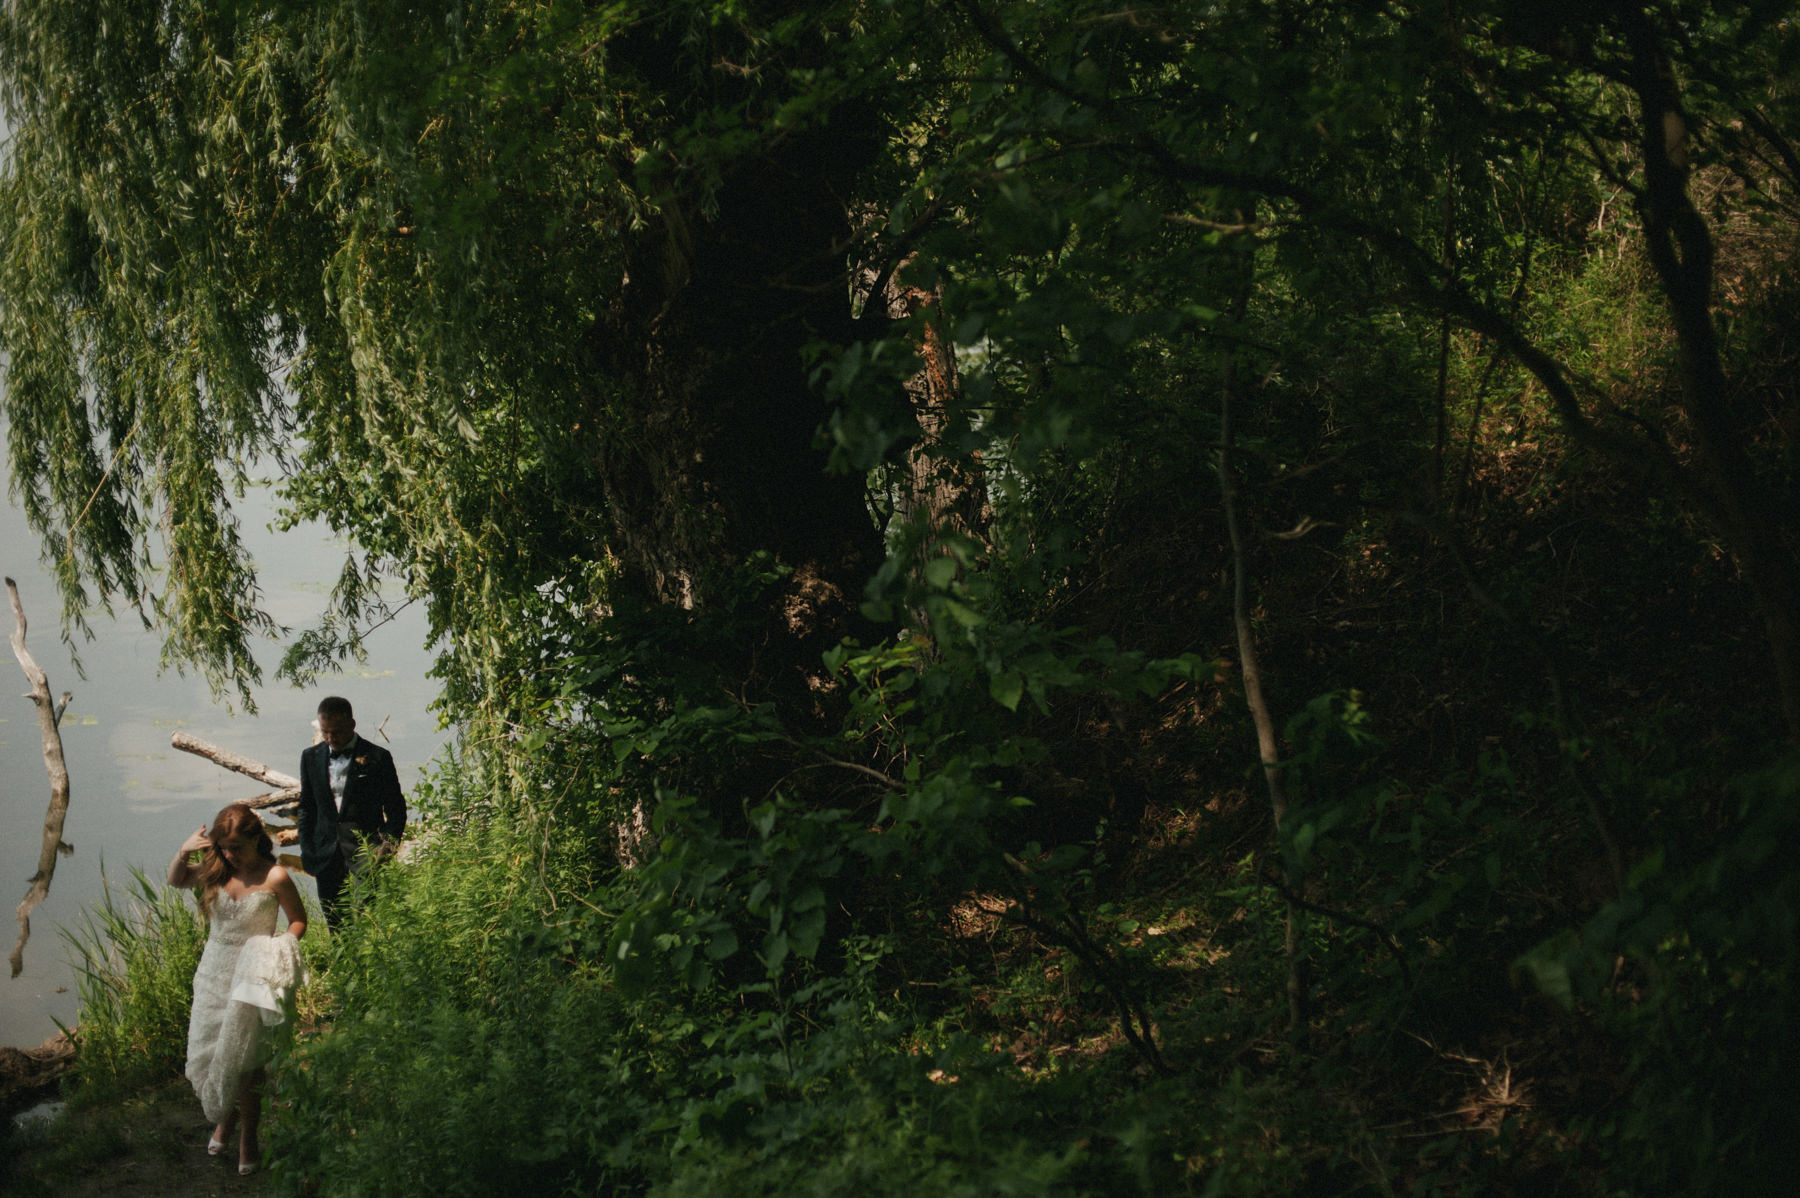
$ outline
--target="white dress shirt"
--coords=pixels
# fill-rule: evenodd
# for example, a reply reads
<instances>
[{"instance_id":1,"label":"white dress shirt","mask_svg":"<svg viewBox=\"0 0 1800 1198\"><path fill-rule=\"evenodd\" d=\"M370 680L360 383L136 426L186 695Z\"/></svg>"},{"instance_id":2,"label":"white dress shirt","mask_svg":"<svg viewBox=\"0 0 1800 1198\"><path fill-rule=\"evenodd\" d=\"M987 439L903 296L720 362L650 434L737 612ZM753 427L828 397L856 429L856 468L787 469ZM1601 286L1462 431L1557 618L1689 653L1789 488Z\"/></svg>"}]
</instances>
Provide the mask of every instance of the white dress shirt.
<instances>
[{"instance_id":1,"label":"white dress shirt","mask_svg":"<svg viewBox=\"0 0 1800 1198\"><path fill-rule=\"evenodd\" d=\"M344 791L354 751L354 743L343 757L332 755L328 757L328 770L330 787L334 802L334 808L341 814Z\"/></svg>"}]
</instances>

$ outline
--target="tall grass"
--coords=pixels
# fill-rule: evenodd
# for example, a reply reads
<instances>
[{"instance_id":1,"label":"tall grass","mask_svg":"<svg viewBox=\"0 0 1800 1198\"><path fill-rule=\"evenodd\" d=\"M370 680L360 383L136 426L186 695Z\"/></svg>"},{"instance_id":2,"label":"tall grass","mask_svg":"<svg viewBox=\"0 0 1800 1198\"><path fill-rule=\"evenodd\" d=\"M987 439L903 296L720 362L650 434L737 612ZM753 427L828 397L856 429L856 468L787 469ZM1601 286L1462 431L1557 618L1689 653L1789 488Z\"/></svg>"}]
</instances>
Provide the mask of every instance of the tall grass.
<instances>
[{"instance_id":1,"label":"tall grass","mask_svg":"<svg viewBox=\"0 0 1800 1198\"><path fill-rule=\"evenodd\" d=\"M202 918L184 893L156 887L141 871L133 869L131 885L118 890L103 880L103 897L99 907L85 911L79 928L62 934L74 952L80 1002L78 1026L69 1032L78 1049L70 1096L75 1101L98 1101L180 1075L183 1066L194 973L207 935Z\"/></svg>"}]
</instances>

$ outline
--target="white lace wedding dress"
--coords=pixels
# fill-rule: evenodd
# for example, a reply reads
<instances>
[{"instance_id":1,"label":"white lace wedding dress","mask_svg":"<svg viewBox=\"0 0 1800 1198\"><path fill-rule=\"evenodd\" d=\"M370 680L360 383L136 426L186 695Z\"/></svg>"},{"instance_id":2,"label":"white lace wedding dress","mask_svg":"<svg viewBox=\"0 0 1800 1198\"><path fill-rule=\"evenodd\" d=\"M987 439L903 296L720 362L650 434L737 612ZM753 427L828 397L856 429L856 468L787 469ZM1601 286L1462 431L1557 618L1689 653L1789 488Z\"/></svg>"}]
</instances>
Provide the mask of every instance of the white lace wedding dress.
<instances>
[{"instance_id":1,"label":"white lace wedding dress","mask_svg":"<svg viewBox=\"0 0 1800 1198\"><path fill-rule=\"evenodd\" d=\"M212 899L209 936L194 978L186 1073L201 1101L206 1118L220 1124L229 1116L246 1074L266 1061L272 1028L287 1019L293 990L303 972L296 938L285 931L275 933L282 914L277 897L268 890L252 890L237 898L220 889Z\"/></svg>"}]
</instances>

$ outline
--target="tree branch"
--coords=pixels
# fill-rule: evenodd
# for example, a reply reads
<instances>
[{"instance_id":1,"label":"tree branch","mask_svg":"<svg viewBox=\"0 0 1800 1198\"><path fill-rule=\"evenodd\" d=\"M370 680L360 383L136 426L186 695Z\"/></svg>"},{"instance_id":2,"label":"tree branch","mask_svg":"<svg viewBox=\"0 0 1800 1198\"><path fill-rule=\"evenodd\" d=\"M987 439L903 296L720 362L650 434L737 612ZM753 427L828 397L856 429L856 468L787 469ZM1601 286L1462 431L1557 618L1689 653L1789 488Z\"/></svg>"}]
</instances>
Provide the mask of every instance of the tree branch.
<instances>
[{"instance_id":1,"label":"tree branch","mask_svg":"<svg viewBox=\"0 0 1800 1198\"><path fill-rule=\"evenodd\" d=\"M27 619L14 579L4 578L17 626L11 638L12 649L33 688L29 696L37 707L45 764L52 791L44 823L37 873L33 874L29 891L16 910L20 933L10 957L11 976L17 978L23 970L23 953L30 936L30 914L49 892L59 854L68 850L61 839L70 795L69 779L58 726L59 709L52 696L47 677L26 648Z\"/></svg>"},{"instance_id":2,"label":"tree branch","mask_svg":"<svg viewBox=\"0 0 1800 1198\"><path fill-rule=\"evenodd\" d=\"M1383 926L1373 921L1308 900L1276 875L1265 872L1259 875L1259 880L1265 885L1277 891L1288 902L1336 922L1358 927L1374 932L1391 954L1399 967L1404 984L1410 988L1412 981L1410 967L1396 938Z\"/></svg>"},{"instance_id":3,"label":"tree branch","mask_svg":"<svg viewBox=\"0 0 1800 1198\"><path fill-rule=\"evenodd\" d=\"M297 790L301 785L300 779L273 769L264 764L183 732L176 732L171 737L170 743L173 748L204 757L223 767L248 776L282 791Z\"/></svg>"}]
</instances>

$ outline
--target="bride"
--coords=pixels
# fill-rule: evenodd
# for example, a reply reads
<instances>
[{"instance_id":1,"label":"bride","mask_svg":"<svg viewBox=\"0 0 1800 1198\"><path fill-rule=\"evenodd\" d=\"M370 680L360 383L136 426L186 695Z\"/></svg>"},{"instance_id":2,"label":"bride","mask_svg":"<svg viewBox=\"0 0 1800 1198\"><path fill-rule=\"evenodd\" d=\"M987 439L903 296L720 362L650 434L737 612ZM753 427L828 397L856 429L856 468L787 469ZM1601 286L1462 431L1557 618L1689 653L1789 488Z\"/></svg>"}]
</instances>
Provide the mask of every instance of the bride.
<instances>
[{"instance_id":1,"label":"bride","mask_svg":"<svg viewBox=\"0 0 1800 1198\"><path fill-rule=\"evenodd\" d=\"M271 1027L284 1021L301 967L297 942L308 926L303 902L289 873L274 861L272 843L257 815L247 804L233 803L218 813L210 832L203 826L184 841L168 871L170 886L200 889L200 905L209 920L209 934L194 980L186 1069L207 1118L216 1122L207 1152L220 1155L240 1120L239 1174L254 1173L259 1156L260 1087ZM277 932L280 916L286 916L286 931Z\"/></svg>"}]
</instances>

